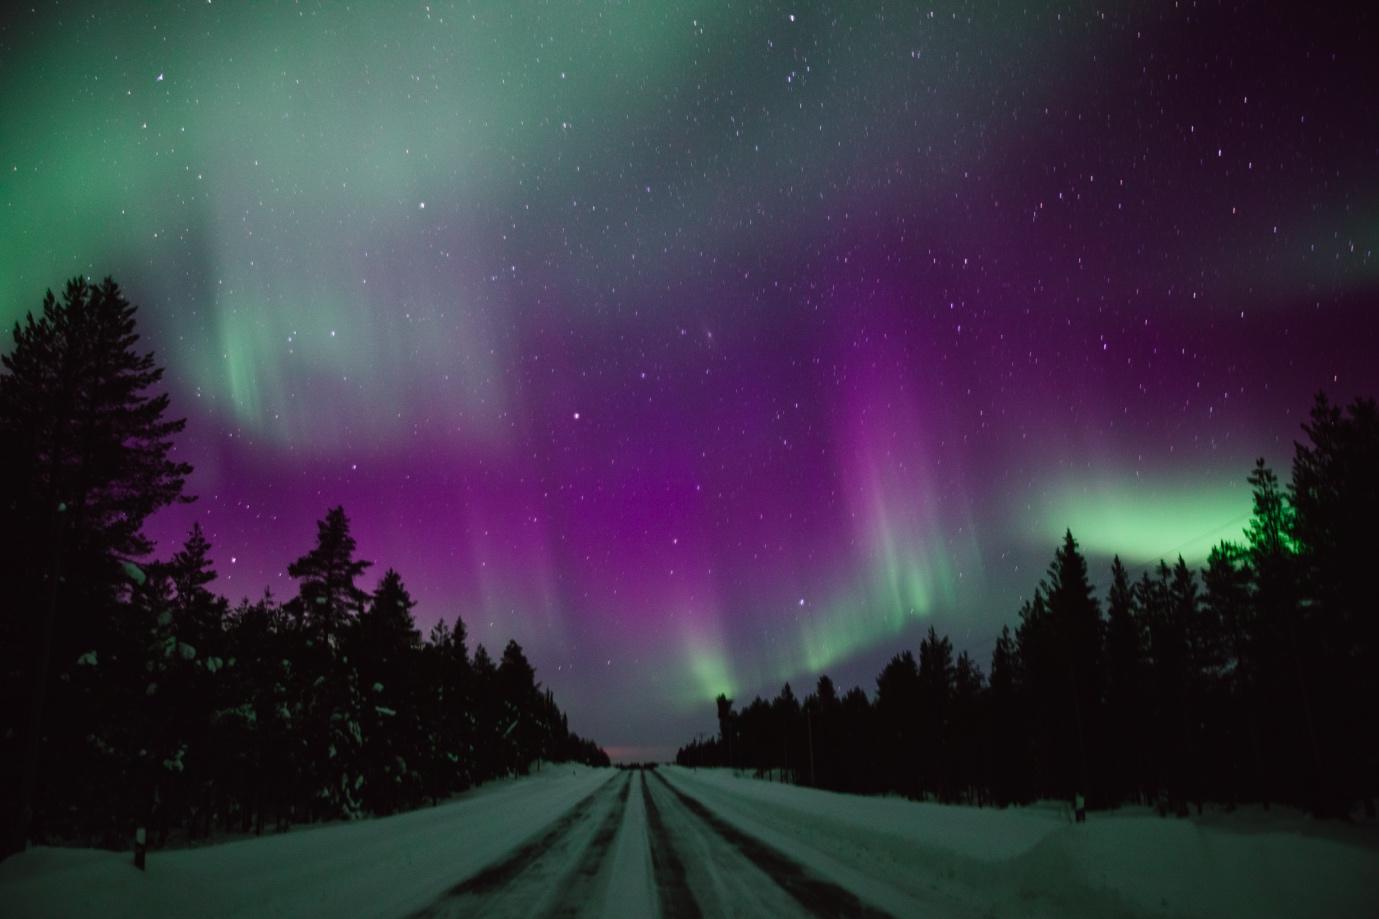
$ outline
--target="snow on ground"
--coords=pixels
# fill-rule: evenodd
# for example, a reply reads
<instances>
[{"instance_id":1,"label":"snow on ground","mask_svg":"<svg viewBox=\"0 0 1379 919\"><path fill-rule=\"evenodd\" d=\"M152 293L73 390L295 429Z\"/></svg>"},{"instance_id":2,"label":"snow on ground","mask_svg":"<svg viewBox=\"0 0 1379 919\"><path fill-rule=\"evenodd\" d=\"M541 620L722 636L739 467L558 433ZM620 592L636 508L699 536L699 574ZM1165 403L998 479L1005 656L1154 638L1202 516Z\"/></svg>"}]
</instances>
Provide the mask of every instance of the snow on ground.
<instances>
[{"instance_id":1,"label":"snow on ground","mask_svg":"<svg viewBox=\"0 0 1379 919\"><path fill-rule=\"evenodd\" d=\"M705 916L739 915L768 917L799 915L800 905L760 866L755 864L687 809L659 777L649 775L646 780L649 801L647 810L655 812L658 826L653 828L653 845L683 865L683 887L691 892L695 902ZM663 894L660 899L663 903L673 898Z\"/></svg>"},{"instance_id":2,"label":"snow on ground","mask_svg":"<svg viewBox=\"0 0 1379 919\"><path fill-rule=\"evenodd\" d=\"M230 917L249 916L399 916L423 908L460 880L472 875L528 840L615 775L612 770L563 765L547 767L530 778L486 784L452 802L391 817L300 830L213 846L149 853L147 873L133 870L131 854L82 849L35 848L0 862L0 914L8 918L76 916L135 917L146 919L167 916Z\"/></svg>"},{"instance_id":3,"label":"snow on ground","mask_svg":"<svg viewBox=\"0 0 1379 919\"><path fill-rule=\"evenodd\" d=\"M623 823L613 850L611 867L607 881L607 895L603 900L605 907L601 914L610 917L626 917L630 919L643 919L657 915L657 901L642 789L643 775L634 772Z\"/></svg>"},{"instance_id":4,"label":"snow on ground","mask_svg":"<svg viewBox=\"0 0 1379 919\"><path fill-rule=\"evenodd\" d=\"M672 785L702 802L726 822L776 848L824 878L840 883L872 904L901 916L922 910L929 915L1030 916L1373 916L1379 913L1379 830L1310 820L1283 809L1181 820L1161 818L1147 811L1089 815L1086 825L1072 825L1063 807L1043 806L997 810L844 795L738 777L724 770L671 769L660 770Z\"/></svg>"},{"instance_id":5,"label":"snow on ground","mask_svg":"<svg viewBox=\"0 0 1379 919\"><path fill-rule=\"evenodd\" d=\"M1379 902L1379 828L1312 821L1292 811L1252 811L1187 820L1163 819L1144 811L1092 815L1077 827L1059 805L997 810L842 795L751 779L724 771L665 768L645 773L552 766L531 777L486 785L448 804L389 818L328 826L192 849L150 853L148 873L133 870L129 853L39 847L0 863L0 916L31 916L425 916L606 916L651 917L838 915L855 916L1370 916Z\"/></svg>"}]
</instances>

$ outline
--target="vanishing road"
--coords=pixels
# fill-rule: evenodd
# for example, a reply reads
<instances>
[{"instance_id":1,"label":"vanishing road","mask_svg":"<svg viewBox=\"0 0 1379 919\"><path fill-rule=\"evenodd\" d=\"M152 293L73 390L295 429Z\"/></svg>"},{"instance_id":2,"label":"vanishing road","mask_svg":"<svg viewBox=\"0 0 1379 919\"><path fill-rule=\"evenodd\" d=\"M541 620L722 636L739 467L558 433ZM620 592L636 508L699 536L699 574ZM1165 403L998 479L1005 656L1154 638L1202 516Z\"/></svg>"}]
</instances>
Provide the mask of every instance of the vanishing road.
<instances>
[{"instance_id":1,"label":"vanishing road","mask_svg":"<svg viewBox=\"0 0 1379 919\"><path fill-rule=\"evenodd\" d=\"M919 906L899 891L878 890L875 882L864 884L873 901L864 900L835 877L827 877L786 851L794 845L778 846L734 826L696 796L691 778L681 772L668 779L664 770L617 772L534 837L494 863L458 882L430 905L412 914L418 917L502 917L661 916L676 919L722 916L818 916L883 917L897 914L874 901L890 901L889 906Z\"/></svg>"}]
</instances>

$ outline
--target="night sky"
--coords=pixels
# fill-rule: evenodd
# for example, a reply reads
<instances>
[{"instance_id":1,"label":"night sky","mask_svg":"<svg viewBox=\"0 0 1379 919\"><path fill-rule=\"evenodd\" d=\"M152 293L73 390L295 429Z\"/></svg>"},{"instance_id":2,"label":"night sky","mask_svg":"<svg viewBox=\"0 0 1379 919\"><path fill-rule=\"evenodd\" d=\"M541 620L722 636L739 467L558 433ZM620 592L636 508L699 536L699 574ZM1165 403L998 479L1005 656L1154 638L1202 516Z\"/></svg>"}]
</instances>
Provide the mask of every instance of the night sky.
<instances>
[{"instance_id":1,"label":"night sky","mask_svg":"<svg viewBox=\"0 0 1379 919\"><path fill-rule=\"evenodd\" d=\"M195 518L215 544L222 593L293 595L286 564L309 548L324 510L344 504L365 557L403 573L423 627L459 614L490 651L517 637L578 729L623 757L656 754L714 726L713 696L809 689L818 671L869 688L882 663L933 624L983 661L1071 526L1103 583L1111 551L1138 566L1163 555L1200 561L1213 541L1239 534L1250 505L1245 477L1258 454L1284 471L1315 390L1343 399L1379 392L1379 121L1373 20L1297 6L1205 3L1001 4L485 3L44 4L0 16L0 318L6 328L71 275L115 276L132 300L187 430L178 443L199 500L154 519L160 554L170 554Z\"/></svg>"}]
</instances>

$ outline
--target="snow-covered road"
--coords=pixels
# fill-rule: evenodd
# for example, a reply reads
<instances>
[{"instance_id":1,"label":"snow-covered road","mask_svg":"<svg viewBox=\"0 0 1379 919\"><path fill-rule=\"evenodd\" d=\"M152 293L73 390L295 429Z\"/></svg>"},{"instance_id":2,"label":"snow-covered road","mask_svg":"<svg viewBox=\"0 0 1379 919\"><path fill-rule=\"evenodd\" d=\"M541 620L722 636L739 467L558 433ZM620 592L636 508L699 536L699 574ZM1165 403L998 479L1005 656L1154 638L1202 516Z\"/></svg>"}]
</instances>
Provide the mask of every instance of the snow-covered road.
<instances>
[{"instance_id":1,"label":"snow-covered road","mask_svg":"<svg viewBox=\"0 0 1379 919\"><path fill-rule=\"evenodd\" d=\"M389 818L310 829L192 849L152 853L146 875L132 869L128 854L39 847L0 863L0 916L378 916L382 917L537 916L1147 916L1151 915L1368 916L1379 899L1379 847L1375 827L1320 824L1278 811L1181 822L1130 812L1094 816L1085 826L1072 826L1057 807L980 809L834 794L755 780L715 770L696 772L670 767L644 772L548 767L532 777L487 785L447 804Z\"/></svg>"},{"instance_id":2,"label":"snow-covered road","mask_svg":"<svg viewBox=\"0 0 1379 919\"><path fill-rule=\"evenodd\" d=\"M816 874L783 851L737 829L684 790L654 771L643 778L647 812L653 829L652 842L658 892L664 914L676 916L734 915L767 917L797 915L880 917L887 915L835 883Z\"/></svg>"},{"instance_id":3,"label":"snow-covered road","mask_svg":"<svg viewBox=\"0 0 1379 919\"><path fill-rule=\"evenodd\" d=\"M709 916L780 917L794 915L881 917L887 914L869 906L841 886L821 878L779 850L735 829L683 790L670 784L656 772L630 772L606 782L531 840L478 873L458 883L414 916L430 919L476 916L490 917Z\"/></svg>"},{"instance_id":4,"label":"snow-covered road","mask_svg":"<svg viewBox=\"0 0 1379 919\"><path fill-rule=\"evenodd\" d=\"M413 914L419 917L458 917L467 916L524 917L533 915L580 916L584 906L599 901L608 889L604 868L612 863L613 841L626 821L632 781L630 773L606 781L537 836L474 875L454 885L429 906Z\"/></svg>"}]
</instances>

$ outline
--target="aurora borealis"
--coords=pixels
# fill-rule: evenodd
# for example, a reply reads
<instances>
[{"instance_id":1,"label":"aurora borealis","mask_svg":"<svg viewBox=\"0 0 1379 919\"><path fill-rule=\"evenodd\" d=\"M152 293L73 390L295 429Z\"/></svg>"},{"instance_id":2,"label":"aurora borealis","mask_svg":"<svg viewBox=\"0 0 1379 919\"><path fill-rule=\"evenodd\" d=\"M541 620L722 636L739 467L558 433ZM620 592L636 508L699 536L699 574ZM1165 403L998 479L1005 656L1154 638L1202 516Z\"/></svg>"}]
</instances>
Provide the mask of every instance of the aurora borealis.
<instances>
[{"instance_id":1,"label":"aurora borealis","mask_svg":"<svg viewBox=\"0 0 1379 919\"><path fill-rule=\"evenodd\" d=\"M159 553L170 553L195 518L215 544L221 590L233 597L291 593L286 564L306 549L327 506L345 505L364 557L404 574L422 625L463 615L473 644L519 639L579 731L626 755L669 747L712 725L712 697L811 684L818 671L867 687L883 661L933 623L984 660L1070 526L1101 577L1113 551L1136 566L1181 552L1192 561L1243 526L1254 456L1284 468L1313 392L1322 386L1339 399L1379 392L1379 135L1369 62L1372 20L1246 4L856 4L202 4L39 4L0 23L0 316L6 328L71 275L115 276L133 301L188 431L178 443L200 500L158 518Z\"/></svg>"}]
</instances>

